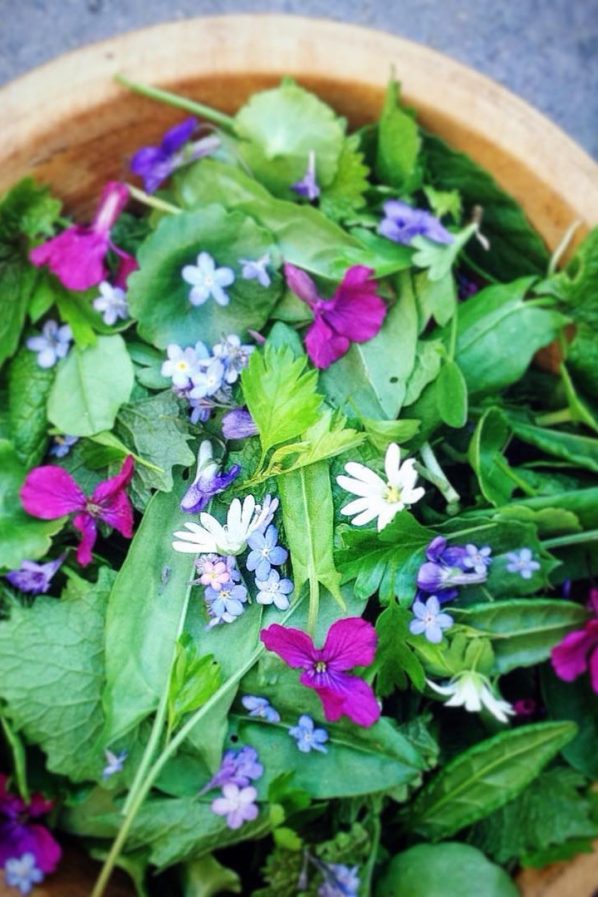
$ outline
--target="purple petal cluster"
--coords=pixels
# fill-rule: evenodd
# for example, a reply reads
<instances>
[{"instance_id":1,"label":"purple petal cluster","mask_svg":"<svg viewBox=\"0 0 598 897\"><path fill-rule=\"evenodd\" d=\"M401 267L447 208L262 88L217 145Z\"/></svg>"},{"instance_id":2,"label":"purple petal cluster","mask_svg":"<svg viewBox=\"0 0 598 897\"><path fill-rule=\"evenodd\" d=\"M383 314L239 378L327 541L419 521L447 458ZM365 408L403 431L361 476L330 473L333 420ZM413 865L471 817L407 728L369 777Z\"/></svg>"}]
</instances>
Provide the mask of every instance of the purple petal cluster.
<instances>
[{"instance_id":1,"label":"purple petal cluster","mask_svg":"<svg viewBox=\"0 0 598 897\"><path fill-rule=\"evenodd\" d=\"M0 773L0 866L13 877L25 879L28 874L33 883L42 879L33 877L33 870L36 869L45 875L54 872L62 856L62 850L48 829L35 820L51 811L53 804L37 794L32 795L29 804L7 790L7 776Z\"/></svg>"},{"instance_id":2,"label":"purple petal cluster","mask_svg":"<svg viewBox=\"0 0 598 897\"><path fill-rule=\"evenodd\" d=\"M430 542L426 550L427 561L420 567L417 576L417 585L421 592L436 596L442 604L453 599L458 595L458 587L482 583L486 581L491 560L491 549L486 546L479 549L473 544L449 546L445 537L439 536Z\"/></svg>"},{"instance_id":3,"label":"purple petal cluster","mask_svg":"<svg viewBox=\"0 0 598 897\"><path fill-rule=\"evenodd\" d=\"M221 795L212 802L212 811L217 815L224 816L228 827L233 830L241 827L245 822L255 820L259 812L256 803L257 791L250 783L259 779L263 774L264 770L256 750L250 746L244 746L238 749L226 751L217 772L202 790L202 794L215 788L222 788Z\"/></svg>"},{"instance_id":4,"label":"purple petal cluster","mask_svg":"<svg viewBox=\"0 0 598 897\"><path fill-rule=\"evenodd\" d=\"M358 897L360 885L360 881L358 873L359 866L350 867L342 864L331 864L318 862L318 866L324 878L324 882L318 889L318 897Z\"/></svg>"},{"instance_id":5,"label":"purple petal cluster","mask_svg":"<svg viewBox=\"0 0 598 897\"><path fill-rule=\"evenodd\" d=\"M177 169L183 165L214 152L220 147L220 141L217 136L211 135L199 140L183 149L198 128L198 122L194 117L190 117L167 131L158 146L148 146L140 148L131 159L130 167L132 172L143 178L145 191L149 193L155 192L166 179Z\"/></svg>"},{"instance_id":6,"label":"purple petal cluster","mask_svg":"<svg viewBox=\"0 0 598 897\"><path fill-rule=\"evenodd\" d=\"M257 435L259 431L254 422L248 410L244 408L239 407L233 409L225 414L222 419L222 434L225 440L239 439L243 439Z\"/></svg>"},{"instance_id":7,"label":"purple petal cluster","mask_svg":"<svg viewBox=\"0 0 598 897\"><path fill-rule=\"evenodd\" d=\"M5 577L12 586L23 592L36 595L47 592L54 576L65 559L65 554L55 560L40 564L36 562L27 560L23 561L18 569L5 574Z\"/></svg>"},{"instance_id":8,"label":"purple petal cluster","mask_svg":"<svg viewBox=\"0 0 598 897\"><path fill-rule=\"evenodd\" d=\"M267 722L276 723L280 721L281 716L265 697L250 695L244 695L241 700L242 705L249 712L249 716L266 720Z\"/></svg>"},{"instance_id":9,"label":"purple petal cluster","mask_svg":"<svg viewBox=\"0 0 598 897\"><path fill-rule=\"evenodd\" d=\"M180 509L187 513L198 513L206 507L214 496L226 490L239 474L241 469L239 465L234 465L227 471L221 471L219 463L213 460L213 453L212 446L209 440L204 440L200 445L198 453L196 475L192 483L181 500Z\"/></svg>"},{"instance_id":10,"label":"purple petal cluster","mask_svg":"<svg viewBox=\"0 0 598 897\"><path fill-rule=\"evenodd\" d=\"M378 228L378 233L394 242L409 246L415 237L422 236L437 243L448 244L453 243L453 237L444 227L437 218L425 210L414 208L399 200L389 200L383 205L384 217Z\"/></svg>"},{"instance_id":11,"label":"purple petal cluster","mask_svg":"<svg viewBox=\"0 0 598 897\"><path fill-rule=\"evenodd\" d=\"M314 202L320 195L320 188L317 182L316 171L316 155L314 151L310 151L308 155L308 159L306 171L303 177L291 186L291 189L300 196L306 199L310 202Z\"/></svg>"}]
</instances>

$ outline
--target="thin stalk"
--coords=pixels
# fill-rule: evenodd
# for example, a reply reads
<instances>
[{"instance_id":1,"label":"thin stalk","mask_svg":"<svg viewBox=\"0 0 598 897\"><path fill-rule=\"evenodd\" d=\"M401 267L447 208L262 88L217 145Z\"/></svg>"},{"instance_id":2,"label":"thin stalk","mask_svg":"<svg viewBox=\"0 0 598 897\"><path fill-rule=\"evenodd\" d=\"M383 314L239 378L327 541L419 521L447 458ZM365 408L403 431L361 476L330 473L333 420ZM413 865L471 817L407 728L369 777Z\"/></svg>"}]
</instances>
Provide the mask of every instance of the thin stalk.
<instances>
[{"instance_id":1,"label":"thin stalk","mask_svg":"<svg viewBox=\"0 0 598 897\"><path fill-rule=\"evenodd\" d=\"M452 513L458 509L460 502L460 496L448 479L441 467L430 444L427 442L420 447L420 454L427 472L431 481L439 490L444 497L447 503L447 513L450 507Z\"/></svg>"},{"instance_id":2,"label":"thin stalk","mask_svg":"<svg viewBox=\"0 0 598 897\"><path fill-rule=\"evenodd\" d=\"M477 274L485 280L491 283L499 283L499 281L475 263L466 252L462 251L461 255L466 264L473 272Z\"/></svg>"},{"instance_id":3,"label":"thin stalk","mask_svg":"<svg viewBox=\"0 0 598 897\"><path fill-rule=\"evenodd\" d=\"M230 133L234 133L234 119L226 114L200 103L162 89L132 81L120 74L115 75L115 81L121 85L140 95L150 98L195 114L215 124Z\"/></svg>"},{"instance_id":4,"label":"thin stalk","mask_svg":"<svg viewBox=\"0 0 598 897\"><path fill-rule=\"evenodd\" d=\"M566 252L573 238L576 231L581 224L581 220L575 220L569 227L558 245L552 255L548 266L547 273L550 276L555 273L563 256Z\"/></svg>"},{"instance_id":5,"label":"thin stalk","mask_svg":"<svg viewBox=\"0 0 598 897\"><path fill-rule=\"evenodd\" d=\"M567 547L571 545L583 544L589 542L598 541L598 529L585 532L572 534L542 541L542 545L545 549L549 550L554 548Z\"/></svg>"},{"instance_id":6,"label":"thin stalk","mask_svg":"<svg viewBox=\"0 0 598 897\"><path fill-rule=\"evenodd\" d=\"M537 416L535 419L535 424L539 426L550 426L572 422L571 410L569 408L565 408L558 411L546 413L546 414Z\"/></svg>"},{"instance_id":7,"label":"thin stalk","mask_svg":"<svg viewBox=\"0 0 598 897\"><path fill-rule=\"evenodd\" d=\"M171 214L178 214L182 212L182 209L166 201L151 195L132 185L127 183L126 185L129 191L131 197L146 206Z\"/></svg>"}]
</instances>

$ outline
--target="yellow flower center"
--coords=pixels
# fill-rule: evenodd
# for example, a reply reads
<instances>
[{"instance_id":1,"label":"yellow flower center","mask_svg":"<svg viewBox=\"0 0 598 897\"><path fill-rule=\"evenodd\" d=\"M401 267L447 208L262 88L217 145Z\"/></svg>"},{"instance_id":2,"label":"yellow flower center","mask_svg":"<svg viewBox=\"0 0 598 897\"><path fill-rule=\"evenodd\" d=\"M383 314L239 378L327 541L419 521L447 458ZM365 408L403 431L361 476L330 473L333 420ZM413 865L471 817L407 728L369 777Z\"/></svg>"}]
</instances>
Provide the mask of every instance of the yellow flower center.
<instances>
[{"instance_id":1,"label":"yellow flower center","mask_svg":"<svg viewBox=\"0 0 598 897\"><path fill-rule=\"evenodd\" d=\"M323 673L327 670L327 666L326 662L322 661L319 661L315 663L314 667L316 672L319 673Z\"/></svg>"},{"instance_id":2,"label":"yellow flower center","mask_svg":"<svg viewBox=\"0 0 598 897\"><path fill-rule=\"evenodd\" d=\"M386 502L393 504L401 501L401 491L398 487L389 485L386 490L385 497Z\"/></svg>"}]
</instances>

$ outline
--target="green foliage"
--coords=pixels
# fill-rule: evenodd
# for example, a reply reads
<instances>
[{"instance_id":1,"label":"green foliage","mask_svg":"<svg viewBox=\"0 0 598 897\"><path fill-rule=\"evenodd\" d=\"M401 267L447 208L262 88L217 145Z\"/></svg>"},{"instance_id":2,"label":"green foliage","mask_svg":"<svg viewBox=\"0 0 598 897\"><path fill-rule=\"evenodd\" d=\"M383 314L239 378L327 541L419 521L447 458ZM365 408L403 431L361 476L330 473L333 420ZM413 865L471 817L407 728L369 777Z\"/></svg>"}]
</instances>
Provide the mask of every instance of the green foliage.
<instances>
[{"instance_id":1,"label":"green foliage","mask_svg":"<svg viewBox=\"0 0 598 897\"><path fill-rule=\"evenodd\" d=\"M0 303L4 313L0 318L0 365L16 351L25 321L28 307L33 294L38 276L37 270L23 260L18 250L10 244L0 242Z\"/></svg>"},{"instance_id":2,"label":"green foliage","mask_svg":"<svg viewBox=\"0 0 598 897\"><path fill-rule=\"evenodd\" d=\"M543 427L534 426L518 420L514 416L510 416L509 422L515 435L524 442L533 445L545 453L564 460L598 474L598 439Z\"/></svg>"},{"instance_id":3,"label":"green foliage","mask_svg":"<svg viewBox=\"0 0 598 897\"><path fill-rule=\"evenodd\" d=\"M319 200L319 207L324 214L335 221L341 222L348 219L365 206L366 202L364 195L369 188L369 168L364 162L364 156L360 149L360 143L357 134L345 139L338 161L338 168L335 176L329 186L325 186L321 193Z\"/></svg>"},{"instance_id":4,"label":"green foliage","mask_svg":"<svg viewBox=\"0 0 598 897\"><path fill-rule=\"evenodd\" d=\"M54 378L54 370L41 368L37 363L37 354L23 347L12 360L8 369L9 425L11 437L19 459L27 468L37 465L44 456L48 441L47 436L47 419L46 408L47 400Z\"/></svg>"},{"instance_id":5,"label":"green foliage","mask_svg":"<svg viewBox=\"0 0 598 897\"><path fill-rule=\"evenodd\" d=\"M8 703L7 713L15 727L27 740L36 744L46 753L48 767L52 772L65 775L75 782L98 778L103 764L103 718L101 696L104 668L104 620L107 598L114 576L108 568L101 568L96 585L80 580L70 586L60 601L40 595L32 608L15 604L11 609L10 619L0 622L0 697Z\"/></svg>"},{"instance_id":6,"label":"green foliage","mask_svg":"<svg viewBox=\"0 0 598 897\"><path fill-rule=\"evenodd\" d=\"M412 259L413 264L420 268L426 269L427 276L431 282L442 281L449 275L461 251L477 230L477 224L470 224L461 231L452 235L453 239L451 243L439 243L422 236L417 236L412 240L410 245L416 249Z\"/></svg>"},{"instance_id":7,"label":"green foliage","mask_svg":"<svg viewBox=\"0 0 598 897\"><path fill-rule=\"evenodd\" d=\"M189 861L183 864L181 872L183 891L183 897L214 897L221 894L240 894L242 886L240 877L235 871L224 866L212 855L208 854L198 859Z\"/></svg>"},{"instance_id":8,"label":"green foliage","mask_svg":"<svg viewBox=\"0 0 598 897\"><path fill-rule=\"evenodd\" d=\"M510 430L506 417L500 408L490 407L482 416L477 424L468 449L468 458L473 469L476 474L481 492L485 499L495 506L500 507L508 502L515 488L515 483L510 475L510 466L503 454L510 438Z\"/></svg>"},{"instance_id":9,"label":"green foliage","mask_svg":"<svg viewBox=\"0 0 598 897\"><path fill-rule=\"evenodd\" d=\"M573 724L564 722L534 724L501 733L477 744L457 756L420 791L411 809L410 826L417 832L432 840L444 839L485 817L511 800L536 777L545 765L575 736L577 729Z\"/></svg>"},{"instance_id":10,"label":"green foliage","mask_svg":"<svg viewBox=\"0 0 598 897\"><path fill-rule=\"evenodd\" d=\"M60 213L61 205L60 201L52 197L47 186L36 183L31 177L21 179L0 201L0 241L16 242L22 235L31 239L40 236L51 236L53 227Z\"/></svg>"},{"instance_id":11,"label":"green foliage","mask_svg":"<svg viewBox=\"0 0 598 897\"><path fill-rule=\"evenodd\" d=\"M462 217L462 200L459 191L455 189L446 191L438 190L433 187L428 185L423 187L423 191L435 216L440 219L449 214L457 225Z\"/></svg>"},{"instance_id":12,"label":"green foliage","mask_svg":"<svg viewBox=\"0 0 598 897\"><path fill-rule=\"evenodd\" d=\"M423 333L432 317L440 326L444 326L452 318L456 308L457 300L457 293L455 281L452 271L448 272L444 277L437 280L430 279L426 270L414 274L413 279L414 287L418 309L419 321L419 334Z\"/></svg>"},{"instance_id":13,"label":"green foliage","mask_svg":"<svg viewBox=\"0 0 598 897\"><path fill-rule=\"evenodd\" d=\"M422 174L419 156L421 145L420 134L414 116L401 108L399 96L400 84L391 78L387 87L384 103L379 123L376 163L376 174L382 182L396 189L403 195L409 194L420 186Z\"/></svg>"},{"instance_id":14,"label":"green foliage","mask_svg":"<svg viewBox=\"0 0 598 897\"><path fill-rule=\"evenodd\" d=\"M391 420L378 420L371 418L362 418L361 422L364 427L368 440L379 452L384 453L391 442L400 444L408 441L418 432L420 425L420 421L411 419Z\"/></svg>"},{"instance_id":15,"label":"green foliage","mask_svg":"<svg viewBox=\"0 0 598 897\"><path fill-rule=\"evenodd\" d=\"M116 334L111 336L100 336L94 345L85 349L73 348L59 366L48 400L48 418L61 432L76 436L89 436L112 428L119 409L129 399L134 381L134 370L122 337Z\"/></svg>"},{"instance_id":16,"label":"green foliage","mask_svg":"<svg viewBox=\"0 0 598 897\"><path fill-rule=\"evenodd\" d=\"M187 633L183 633L176 643L175 656L169 687L167 714L169 732L173 732L179 725L185 716L203 706L221 684L221 674L219 665L211 655L200 656L191 636Z\"/></svg>"},{"instance_id":17,"label":"green foliage","mask_svg":"<svg viewBox=\"0 0 598 897\"><path fill-rule=\"evenodd\" d=\"M442 341L438 339L417 340L415 365L407 381L404 405L409 406L416 402L428 384L436 380L440 371L446 352ZM434 404L434 411L440 421L438 405L434 392L433 396Z\"/></svg>"},{"instance_id":18,"label":"green foliage","mask_svg":"<svg viewBox=\"0 0 598 897\"><path fill-rule=\"evenodd\" d=\"M571 766L592 780L598 778L598 755L596 751L598 740L598 708L595 694L591 686L588 676L584 674L571 683L565 682L558 678L549 666L545 666L541 672L542 695L550 718L560 720L569 720L575 723L578 729L577 735L563 747L563 755Z\"/></svg>"},{"instance_id":19,"label":"green foliage","mask_svg":"<svg viewBox=\"0 0 598 897\"><path fill-rule=\"evenodd\" d=\"M421 662L410 646L410 638L409 623L412 618L410 611L398 605L393 599L387 608L381 613L376 622L376 631L378 635L377 658L375 664L377 678L376 683L376 691L382 697L387 697L397 688L405 690L408 678L417 690L423 691L425 683L425 674Z\"/></svg>"},{"instance_id":20,"label":"green foliage","mask_svg":"<svg viewBox=\"0 0 598 897\"><path fill-rule=\"evenodd\" d=\"M466 425L468 410L468 396L467 385L459 367L454 361L448 360L442 366L436 382L436 399L439 416L444 423L454 428L460 428Z\"/></svg>"}]
</instances>

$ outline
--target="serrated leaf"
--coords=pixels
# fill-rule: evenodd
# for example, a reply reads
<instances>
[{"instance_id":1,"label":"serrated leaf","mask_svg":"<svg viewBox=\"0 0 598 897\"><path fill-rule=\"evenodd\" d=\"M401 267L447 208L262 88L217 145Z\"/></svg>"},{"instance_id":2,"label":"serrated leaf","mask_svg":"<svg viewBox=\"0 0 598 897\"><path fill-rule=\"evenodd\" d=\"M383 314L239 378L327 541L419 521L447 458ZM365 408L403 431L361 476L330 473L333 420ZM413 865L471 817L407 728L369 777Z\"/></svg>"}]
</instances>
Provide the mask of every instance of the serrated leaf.
<instances>
[{"instance_id":1,"label":"serrated leaf","mask_svg":"<svg viewBox=\"0 0 598 897\"><path fill-rule=\"evenodd\" d=\"M47 400L55 375L54 369L43 369L37 363L37 354L23 347L12 360L8 369L9 423L11 437L20 461L28 468L38 465L45 453L47 445L47 427L48 423L46 410Z\"/></svg>"},{"instance_id":2,"label":"serrated leaf","mask_svg":"<svg viewBox=\"0 0 598 897\"><path fill-rule=\"evenodd\" d=\"M360 150L360 144L358 135L352 135L344 141L338 162L338 169L332 182L322 190L319 202L321 211L333 220L342 222L353 215L366 204L365 193L369 188L369 168L364 162L364 154Z\"/></svg>"},{"instance_id":3,"label":"serrated leaf","mask_svg":"<svg viewBox=\"0 0 598 897\"><path fill-rule=\"evenodd\" d=\"M49 188L45 185L37 184L32 177L27 177L18 182L10 191L3 196L0 202L0 241L16 241L20 235L24 235L32 239L39 235L51 236L52 228L60 212L61 202L51 196Z\"/></svg>"},{"instance_id":4,"label":"serrated leaf","mask_svg":"<svg viewBox=\"0 0 598 897\"><path fill-rule=\"evenodd\" d=\"M303 434L299 443L282 446L273 453L268 468L267 474L286 473L317 462L329 459L361 445L365 440L365 435L351 428L345 427L346 420L344 416L326 409L315 423Z\"/></svg>"},{"instance_id":5,"label":"serrated leaf","mask_svg":"<svg viewBox=\"0 0 598 897\"><path fill-rule=\"evenodd\" d=\"M381 613L376 622L376 631L378 635L377 658L375 663L376 677L376 692L382 697L388 697L396 688L405 689L408 678L417 690L423 691L425 683L425 674L421 662L408 644L410 634L408 625L413 615L407 610L399 606L395 601L391 601L388 607Z\"/></svg>"},{"instance_id":6,"label":"serrated leaf","mask_svg":"<svg viewBox=\"0 0 598 897\"><path fill-rule=\"evenodd\" d=\"M440 281L449 274L460 252L477 230L477 225L472 223L459 232L452 234L453 239L451 243L438 243L423 236L417 236L412 240L410 245L416 249L412 259L413 263L416 267L427 269L427 275L430 281Z\"/></svg>"}]
</instances>

